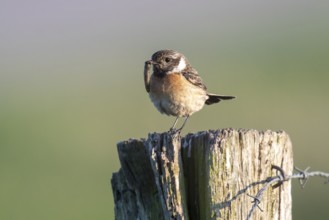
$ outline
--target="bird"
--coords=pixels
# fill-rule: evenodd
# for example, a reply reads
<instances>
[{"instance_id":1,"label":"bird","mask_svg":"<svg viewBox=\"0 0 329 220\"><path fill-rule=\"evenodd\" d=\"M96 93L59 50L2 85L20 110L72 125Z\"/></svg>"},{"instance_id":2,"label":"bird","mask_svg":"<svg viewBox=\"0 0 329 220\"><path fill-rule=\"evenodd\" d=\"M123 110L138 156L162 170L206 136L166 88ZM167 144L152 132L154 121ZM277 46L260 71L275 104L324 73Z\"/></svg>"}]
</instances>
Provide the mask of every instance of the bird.
<instances>
[{"instance_id":1,"label":"bird","mask_svg":"<svg viewBox=\"0 0 329 220\"><path fill-rule=\"evenodd\" d=\"M159 112L171 116L176 116L173 126L170 129L170 131L181 131L185 125L189 117L194 113L202 109L205 105L209 105L220 102L222 100L230 100L235 98L235 96L219 95L208 92L206 87L198 73L191 65L186 57L181 53L174 50L164 49L166 50L159 50L152 55L150 60L145 61L144 70L144 80L145 88L151 100ZM186 117L182 125L179 129L175 130L175 127L179 118ZM151 75L151 66L154 72Z\"/></svg>"}]
</instances>

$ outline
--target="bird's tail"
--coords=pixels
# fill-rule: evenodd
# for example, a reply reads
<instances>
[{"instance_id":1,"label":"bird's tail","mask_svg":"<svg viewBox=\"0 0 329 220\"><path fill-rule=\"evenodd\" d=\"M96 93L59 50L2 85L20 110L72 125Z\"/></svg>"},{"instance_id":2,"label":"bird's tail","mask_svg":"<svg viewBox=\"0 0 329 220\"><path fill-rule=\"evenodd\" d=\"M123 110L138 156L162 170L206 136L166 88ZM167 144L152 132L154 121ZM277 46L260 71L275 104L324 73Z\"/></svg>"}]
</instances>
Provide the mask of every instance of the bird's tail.
<instances>
[{"instance_id":1,"label":"bird's tail","mask_svg":"<svg viewBox=\"0 0 329 220\"><path fill-rule=\"evenodd\" d=\"M209 105L220 102L222 100L228 100L233 99L236 97L234 96L227 96L221 95L211 94L209 93L207 94L209 98L206 100L205 104Z\"/></svg>"}]
</instances>

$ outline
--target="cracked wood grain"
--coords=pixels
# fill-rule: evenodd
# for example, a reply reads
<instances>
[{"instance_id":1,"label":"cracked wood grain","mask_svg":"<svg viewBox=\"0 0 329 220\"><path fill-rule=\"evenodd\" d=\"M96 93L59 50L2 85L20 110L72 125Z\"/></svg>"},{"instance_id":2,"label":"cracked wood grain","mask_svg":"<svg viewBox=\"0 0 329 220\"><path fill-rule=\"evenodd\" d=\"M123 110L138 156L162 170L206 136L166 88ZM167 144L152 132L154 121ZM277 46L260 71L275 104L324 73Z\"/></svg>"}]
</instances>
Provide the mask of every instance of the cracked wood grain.
<instances>
[{"instance_id":1,"label":"cracked wood grain","mask_svg":"<svg viewBox=\"0 0 329 220\"><path fill-rule=\"evenodd\" d=\"M141 139L132 139L118 143L118 151L121 165L121 169L112 175L112 186L115 203L115 219L194 219L198 220L211 219L246 219L251 206L251 198L246 194L255 195L261 187L258 182L276 174L274 169L270 169L272 165L280 166L286 173L292 173L293 163L292 146L288 135L282 131L267 131L224 129L220 130L199 132L194 134L189 134L183 138L177 133L150 134L147 140ZM270 187L265 193L259 205L263 211L255 212L252 219L282 219L287 220L291 219L291 183L287 181L275 189Z\"/></svg>"}]
</instances>

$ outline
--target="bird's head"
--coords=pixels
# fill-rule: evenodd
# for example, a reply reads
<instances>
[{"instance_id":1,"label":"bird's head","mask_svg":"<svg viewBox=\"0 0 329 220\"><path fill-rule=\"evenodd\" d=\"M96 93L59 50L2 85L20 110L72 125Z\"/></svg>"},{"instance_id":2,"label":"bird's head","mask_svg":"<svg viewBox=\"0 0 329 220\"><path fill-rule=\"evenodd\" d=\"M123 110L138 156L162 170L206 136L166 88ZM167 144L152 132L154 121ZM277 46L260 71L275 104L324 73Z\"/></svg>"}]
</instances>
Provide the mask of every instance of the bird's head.
<instances>
[{"instance_id":1,"label":"bird's head","mask_svg":"<svg viewBox=\"0 0 329 220\"><path fill-rule=\"evenodd\" d=\"M189 64L187 60L184 55L176 51L172 50L160 50L153 54L151 60L149 61L153 66L153 70L155 75L162 77L166 75L171 73L180 72L186 69L189 65Z\"/></svg>"}]
</instances>

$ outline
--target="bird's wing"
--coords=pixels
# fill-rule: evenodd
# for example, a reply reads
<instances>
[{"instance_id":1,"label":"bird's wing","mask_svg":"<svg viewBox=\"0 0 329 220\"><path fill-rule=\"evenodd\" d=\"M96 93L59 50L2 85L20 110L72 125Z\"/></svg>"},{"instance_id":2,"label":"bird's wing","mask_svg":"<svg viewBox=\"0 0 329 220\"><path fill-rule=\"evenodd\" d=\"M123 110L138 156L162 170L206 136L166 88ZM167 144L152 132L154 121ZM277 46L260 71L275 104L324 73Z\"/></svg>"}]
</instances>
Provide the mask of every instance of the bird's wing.
<instances>
[{"instance_id":1,"label":"bird's wing","mask_svg":"<svg viewBox=\"0 0 329 220\"><path fill-rule=\"evenodd\" d=\"M146 61L144 67L144 80L145 88L148 93L150 92L150 77L151 65L152 65L150 61Z\"/></svg>"},{"instance_id":2,"label":"bird's wing","mask_svg":"<svg viewBox=\"0 0 329 220\"><path fill-rule=\"evenodd\" d=\"M207 90L207 89L203 82L201 78L198 74L197 71L191 68L192 69L185 70L187 71L182 71L182 75L192 84L205 90Z\"/></svg>"}]
</instances>

